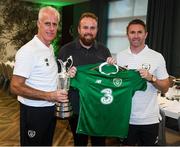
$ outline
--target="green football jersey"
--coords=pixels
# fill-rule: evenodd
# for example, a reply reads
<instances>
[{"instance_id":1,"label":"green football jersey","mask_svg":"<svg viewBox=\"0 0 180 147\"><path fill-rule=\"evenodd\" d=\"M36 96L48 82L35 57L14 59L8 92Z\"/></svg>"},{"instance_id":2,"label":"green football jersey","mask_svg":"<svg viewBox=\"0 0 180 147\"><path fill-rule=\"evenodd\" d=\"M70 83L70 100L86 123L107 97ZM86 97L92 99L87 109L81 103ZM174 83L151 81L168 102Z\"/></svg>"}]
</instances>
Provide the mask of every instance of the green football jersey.
<instances>
[{"instance_id":1,"label":"green football jersey","mask_svg":"<svg viewBox=\"0 0 180 147\"><path fill-rule=\"evenodd\" d=\"M101 67L102 64L98 63L99 64L93 64L81 66L77 67L77 72L75 77L71 81L71 86L79 90L80 98L80 108L78 124L76 132L79 133L86 134L92 136L106 136L119 137L123 138L127 136L128 130L131 107L132 98L134 94L137 90L145 90L147 86L146 81L140 76L138 71L134 70L129 70L117 71L117 67L110 65L106 65Z\"/></svg>"}]
</instances>

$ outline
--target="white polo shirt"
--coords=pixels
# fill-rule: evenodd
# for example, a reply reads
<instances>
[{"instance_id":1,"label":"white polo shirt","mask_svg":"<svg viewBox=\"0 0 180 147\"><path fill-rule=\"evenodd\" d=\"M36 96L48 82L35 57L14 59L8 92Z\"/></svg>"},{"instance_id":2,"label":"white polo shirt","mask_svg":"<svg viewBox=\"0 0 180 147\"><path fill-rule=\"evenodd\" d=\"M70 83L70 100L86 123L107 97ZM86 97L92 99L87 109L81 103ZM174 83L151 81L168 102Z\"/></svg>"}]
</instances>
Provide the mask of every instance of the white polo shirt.
<instances>
[{"instance_id":1,"label":"white polo shirt","mask_svg":"<svg viewBox=\"0 0 180 147\"><path fill-rule=\"evenodd\" d=\"M26 44L19 49L16 55L15 60L15 65L13 73L15 75L21 76L26 78L25 84L33 88L44 91L55 91L57 87L57 66L54 55L53 48L51 45L50 48L49 48L42 43L37 37L38 36L34 36L34 38ZM18 101L19 101L23 104L30 106L41 107L54 105L54 102L51 102L43 100L33 100L25 97L19 96L18 97Z\"/></svg>"},{"instance_id":2,"label":"white polo shirt","mask_svg":"<svg viewBox=\"0 0 180 147\"><path fill-rule=\"evenodd\" d=\"M132 102L132 106L130 120L130 124L144 125L157 123L159 122L158 117L159 119L159 109L157 99L157 90L151 83L147 82L147 87L146 91L137 91L133 97ZM165 61L162 55L159 53L151 49L149 49L147 45L146 45L144 49L140 52L137 54L133 54L130 49L126 50L123 51L117 54L117 64L121 66L126 66L130 69L138 69L142 68L142 65L149 65L150 69L149 70L150 73L154 75L159 79L165 79L169 76L167 72L166 67Z\"/></svg>"}]
</instances>

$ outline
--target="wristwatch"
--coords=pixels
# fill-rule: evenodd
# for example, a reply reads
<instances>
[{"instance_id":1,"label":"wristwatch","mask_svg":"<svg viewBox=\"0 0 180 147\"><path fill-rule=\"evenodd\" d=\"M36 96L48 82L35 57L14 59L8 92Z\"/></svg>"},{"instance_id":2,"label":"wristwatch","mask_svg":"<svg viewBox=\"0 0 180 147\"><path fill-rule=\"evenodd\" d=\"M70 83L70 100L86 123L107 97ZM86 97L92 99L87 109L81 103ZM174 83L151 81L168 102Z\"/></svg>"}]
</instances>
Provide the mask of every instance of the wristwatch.
<instances>
[{"instance_id":1,"label":"wristwatch","mask_svg":"<svg viewBox=\"0 0 180 147\"><path fill-rule=\"evenodd\" d=\"M157 79L153 74L152 77L150 81L148 82L154 83L158 80Z\"/></svg>"}]
</instances>

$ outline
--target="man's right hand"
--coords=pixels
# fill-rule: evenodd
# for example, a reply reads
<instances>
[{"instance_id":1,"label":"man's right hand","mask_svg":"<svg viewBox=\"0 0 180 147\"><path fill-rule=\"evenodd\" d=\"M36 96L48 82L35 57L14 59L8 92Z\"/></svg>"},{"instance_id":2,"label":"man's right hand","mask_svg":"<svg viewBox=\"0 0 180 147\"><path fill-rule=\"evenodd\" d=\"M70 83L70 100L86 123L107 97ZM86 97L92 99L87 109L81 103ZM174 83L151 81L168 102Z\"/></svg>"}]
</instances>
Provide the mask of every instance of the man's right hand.
<instances>
[{"instance_id":1,"label":"man's right hand","mask_svg":"<svg viewBox=\"0 0 180 147\"><path fill-rule=\"evenodd\" d=\"M68 102L69 101L68 96L68 92L64 90L60 90L62 89L55 91L51 93L51 96L54 101L61 102Z\"/></svg>"}]
</instances>

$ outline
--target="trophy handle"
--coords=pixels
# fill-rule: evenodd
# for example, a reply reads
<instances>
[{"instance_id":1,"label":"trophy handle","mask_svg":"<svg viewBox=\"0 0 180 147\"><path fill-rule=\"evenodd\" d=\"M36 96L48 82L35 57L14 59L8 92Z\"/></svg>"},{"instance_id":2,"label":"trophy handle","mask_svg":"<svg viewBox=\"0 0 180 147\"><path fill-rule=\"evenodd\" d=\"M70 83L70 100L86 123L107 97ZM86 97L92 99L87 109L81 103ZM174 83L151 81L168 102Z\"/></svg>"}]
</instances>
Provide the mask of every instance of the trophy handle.
<instances>
[{"instance_id":1,"label":"trophy handle","mask_svg":"<svg viewBox=\"0 0 180 147\"><path fill-rule=\"evenodd\" d=\"M64 64L67 69L68 70L72 67L73 63L73 59L72 56L69 56L65 62L64 63ZM67 65L68 64L69 64L68 67L66 67Z\"/></svg>"},{"instance_id":2,"label":"trophy handle","mask_svg":"<svg viewBox=\"0 0 180 147\"><path fill-rule=\"evenodd\" d=\"M65 73L66 71L65 65L62 60L58 59L58 61L60 64L61 68L61 72L59 73Z\"/></svg>"}]
</instances>

